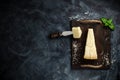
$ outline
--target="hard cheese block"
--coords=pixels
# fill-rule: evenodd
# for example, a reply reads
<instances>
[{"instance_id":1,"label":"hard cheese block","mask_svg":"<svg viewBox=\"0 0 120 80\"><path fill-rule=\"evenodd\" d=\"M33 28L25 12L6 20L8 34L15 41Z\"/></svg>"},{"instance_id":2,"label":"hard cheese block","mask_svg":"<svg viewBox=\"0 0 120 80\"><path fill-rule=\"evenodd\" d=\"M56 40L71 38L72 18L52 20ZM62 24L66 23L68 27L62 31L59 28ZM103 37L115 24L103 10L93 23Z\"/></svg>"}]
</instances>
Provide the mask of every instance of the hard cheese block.
<instances>
[{"instance_id":1,"label":"hard cheese block","mask_svg":"<svg viewBox=\"0 0 120 80\"><path fill-rule=\"evenodd\" d=\"M95 43L94 32L92 28L90 29L88 28L87 38L85 48L84 59L91 59L89 60L97 59L97 55L96 44Z\"/></svg>"},{"instance_id":2,"label":"hard cheese block","mask_svg":"<svg viewBox=\"0 0 120 80\"><path fill-rule=\"evenodd\" d=\"M104 26L103 25L101 21L99 20L79 20L81 21L72 20L71 23L71 28L76 27L78 27L79 26L82 32L81 37L76 39L77 38L72 38L72 54L71 56L72 60L71 61L73 70L74 69L91 68L94 69L108 69L110 66L110 45L111 47L110 42L110 32L111 32L109 28ZM90 36L92 35L94 34L94 36Z\"/></svg>"},{"instance_id":3,"label":"hard cheese block","mask_svg":"<svg viewBox=\"0 0 120 80\"><path fill-rule=\"evenodd\" d=\"M81 27L72 27L73 37L74 38L80 38L82 33L81 29L79 28Z\"/></svg>"}]
</instances>

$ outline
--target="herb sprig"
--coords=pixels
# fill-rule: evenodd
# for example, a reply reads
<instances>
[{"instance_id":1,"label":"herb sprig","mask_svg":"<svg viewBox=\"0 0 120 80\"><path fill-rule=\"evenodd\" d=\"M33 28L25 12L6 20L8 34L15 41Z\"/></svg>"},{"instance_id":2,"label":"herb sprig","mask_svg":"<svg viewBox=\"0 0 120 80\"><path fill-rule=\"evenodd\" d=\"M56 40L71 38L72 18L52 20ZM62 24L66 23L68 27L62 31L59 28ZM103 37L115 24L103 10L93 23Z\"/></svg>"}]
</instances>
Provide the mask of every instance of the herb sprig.
<instances>
[{"instance_id":1,"label":"herb sprig","mask_svg":"<svg viewBox=\"0 0 120 80\"><path fill-rule=\"evenodd\" d=\"M103 17L104 18L100 18L100 19L104 25L104 26L108 27L112 30L116 29L115 28L115 25L113 24L112 19L108 19Z\"/></svg>"}]
</instances>

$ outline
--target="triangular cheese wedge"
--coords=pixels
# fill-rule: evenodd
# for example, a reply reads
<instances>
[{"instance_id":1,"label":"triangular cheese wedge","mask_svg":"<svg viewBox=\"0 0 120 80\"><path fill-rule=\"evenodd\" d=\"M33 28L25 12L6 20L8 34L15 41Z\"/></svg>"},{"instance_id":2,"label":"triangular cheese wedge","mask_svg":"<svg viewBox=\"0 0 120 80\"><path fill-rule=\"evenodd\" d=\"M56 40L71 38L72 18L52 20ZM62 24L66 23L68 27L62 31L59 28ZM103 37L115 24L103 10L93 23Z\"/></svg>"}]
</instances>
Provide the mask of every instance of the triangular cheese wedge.
<instances>
[{"instance_id":1,"label":"triangular cheese wedge","mask_svg":"<svg viewBox=\"0 0 120 80\"><path fill-rule=\"evenodd\" d=\"M93 29L88 29L88 31L86 43L85 50L84 59L97 59L98 58L97 53L95 42L95 39Z\"/></svg>"}]
</instances>

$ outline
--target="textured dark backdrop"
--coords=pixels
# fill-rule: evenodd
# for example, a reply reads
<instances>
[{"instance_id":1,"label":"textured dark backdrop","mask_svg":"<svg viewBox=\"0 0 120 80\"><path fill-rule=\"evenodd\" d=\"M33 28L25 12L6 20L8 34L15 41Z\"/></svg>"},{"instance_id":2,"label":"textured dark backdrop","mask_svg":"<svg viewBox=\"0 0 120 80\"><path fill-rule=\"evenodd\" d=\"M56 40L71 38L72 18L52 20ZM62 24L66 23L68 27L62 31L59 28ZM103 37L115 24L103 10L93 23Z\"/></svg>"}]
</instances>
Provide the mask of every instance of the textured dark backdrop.
<instances>
[{"instance_id":1,"label":"textured dark backdrop","mask_svg":"<svg viewBox=\"0 0 120 80\"><path fill-rule=\"evenodd\" d=\"M15 0L11 0L4 2L0 2L0 80L120 80L120 67L120 16L120 10L119 6L120 2L116 0L62 0L19 0L21 1ZM100 19L98 18L103 17L112 18L114 22L116 27L115 31L112 32L111 37L112 35L111 41L112 45L111 54L111 62L112 64L110 69L108 70L71 70L71 66L70 59L71 55L70 54L71 49L70 48L70 38L63 38L50 40L47 37L50 33L59 31L70 30L69 21L73 19Z\"/></svg>"}]
</instances>

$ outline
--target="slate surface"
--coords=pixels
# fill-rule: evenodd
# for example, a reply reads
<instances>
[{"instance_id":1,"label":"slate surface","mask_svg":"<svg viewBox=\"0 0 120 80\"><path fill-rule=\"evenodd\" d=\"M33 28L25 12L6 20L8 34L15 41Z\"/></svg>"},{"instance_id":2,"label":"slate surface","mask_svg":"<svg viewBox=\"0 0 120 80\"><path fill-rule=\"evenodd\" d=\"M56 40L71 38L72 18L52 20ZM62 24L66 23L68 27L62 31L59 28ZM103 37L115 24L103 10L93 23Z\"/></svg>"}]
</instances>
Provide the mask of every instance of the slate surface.
<instances>
[{"instance_id":1,"label":"slate surface","mask_svg":"<svg viewBox=\"0 0 120 80\"><path fill-rule=\"evenodd\" d=\"M14 0L10 0L5 2L0 2L0 36L0 80L119 80L120 74L120 69L119 71L120 63L120 36L119 38L120 30L120 18L119 1L110 0L112 1L106 0L107 1L99 0L19 0L21 1ZM112 48L111 51L112 67L108 70L71 70L70 61L71 56L70 53L71 52L70 45L70 41L69 37L51 40L46 37L50 34L50 33L59 31L70 30L70 28L69 21L73 19L97 19L104 16L105 17L112 18L116 26L116 30L112 32L111 37Z\"/></svg>"}]
</instances>

